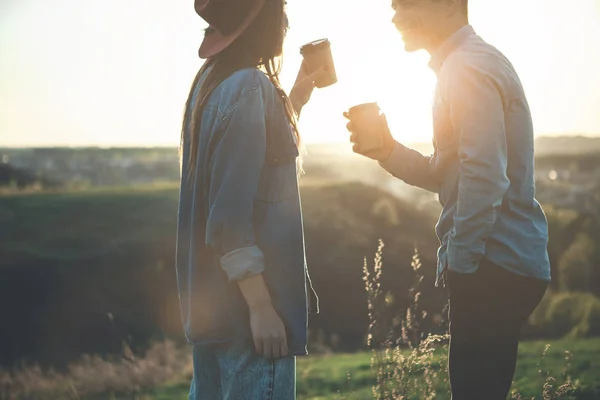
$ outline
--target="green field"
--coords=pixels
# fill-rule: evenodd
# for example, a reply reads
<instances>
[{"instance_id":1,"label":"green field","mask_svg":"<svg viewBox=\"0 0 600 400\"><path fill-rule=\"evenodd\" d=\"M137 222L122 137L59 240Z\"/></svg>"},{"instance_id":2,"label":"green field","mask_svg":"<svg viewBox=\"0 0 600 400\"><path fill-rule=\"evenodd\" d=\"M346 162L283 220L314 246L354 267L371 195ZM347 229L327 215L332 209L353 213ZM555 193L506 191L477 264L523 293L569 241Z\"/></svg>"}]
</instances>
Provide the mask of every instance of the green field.
<instances>
[{"instance_id":1,"label":"green field","mask_svg":"<svg viewBox=\"0 0 600 400\"><path fill-rule=\"evenodd\" d=\"M565 360L565 351L569 351L573 356L570 375L578 389L572 397L563 397L574 399L600 399L600 338L589 340L565 341L551 342L551 346L541 366L541 357L547 342L537 342L525 343L521 347L514 387L525 399L543 399L542 390L545 379L539 371L543 368L544 373L556 378L559 385L564 382L564 371L567 364ZM373 375L370 364L372 356L368 353L316 356L298 359L298 399L303 400L331 400L335 399L364 400L373 398L372 393ZM144 400L186 400L189 386L189 377L155 390L146 394ZM449 399L447 388L439 387L436 399ZM444 357L436 356L434 365L443 362Z\"/></svg>"},{"instance_id":2,"label":"green field","mask_svg":"<svg viewBox=\"0 0 600 400\"><path fill-rule=\"evenodd\" d=\"M77 192L38 193L34 194L0 196L0 251L5 256L0 261L0 265L12 265L22 262L39 262L48 261L69 262L100 257L117 253L119 248L167 242L173 242L176 223L178 192L174 185L139 188L120 188L100 189Z\"/></svg>"},{"instance_id":3,"label":"green field","mask_svg":"<svg viewBox=\"0 0 600 400\"><path fill-rule=\"evenodd\" d=\"M0 315L29 316L29 329L18 323L5 323L16 332L10 337L19 339L24 331L35 328L40 350L55 347L68 350L83 337L93 338L94 346L80 349L71 356L75 360L82 354L105 354L93 347L105 340L105 334L94 325L109 319L148 338L167 336L182 339L175 275L173 268L178 193L175 186L161 185L147 188L117 188L68 193L48 193L0 196L0 267L13 278L0 281ZM383 283L400 298L414 280L411 259L416 242L424 265L423 271L433 280L437 242L431 229L435 218L382 191L358 183L330 187L315 185L302 187L308 258L317 288L323 305L320 316L311 322L311 330L323 329L325 338L332 338L342 326L357 338L345 351L360 349L368 321L361 265L365 256L371 257L380 237L386 244ZM566 350L573 354L569 373L577 392L567 399L600 399L600 339L574 339L600 335L600 304L594 295L561 283L562 291L541 306L531 329L537 338L569 336L568 340L554 341L542 364L541 357L548 341L526 343L522 347L514 387L526 399L557 399L541 395L548 376L556 378L555 388L565 382ZM186 349L177 348L174 352L134 363L113 361L80 363L79 375L63 377L68 387L57 387L49 373L33 385L28 368L22 373L23 387L34 386L43 391L47 383L62 395L7 397L18 399L88 399L85 393L102 393L95 400L146 400L187 399L190 376L181 376L188 361ZM312 356L298 360L298 399L303 400L373 400L372 387L375 381L369 353ZM561 255L572 246L566 239L581 231L596 239L598 228L584 218L552 212L550 216L552 237L551 248L555 258L570 266ZM567 253L574 257L570 271L589 286L592 268L577 258L585 247L575 246ZM48 292L64 301L55 304L55 309L46 310L52 303L42 296L36 303L29 300L44 287L36 282L48 282ZM445 300L429 283L420 288L424 298L432 298L438 303L432 310L441 309ZM445 358L442 350L427 364L444 378ZM439 377L434 384L437 399L449 399L447 383ZM110 395L108 387L124 388L135 392L126 396ZM410 374L411 387L424 385L424 375ZM79 322L73 327L56 317L64 314ZM24 335L23 342L15 339L7 348L31 345ZM48 312L42 320L56 323L39 326L39 309ZM16 301L14 295L22 295L28 301ZM76 386L73 397L63 395ZM3 389L2 372L0 368L0 389ZM106 384L98 388L101 375ZM325 341L324 348L337 348ZM590 241L595 253L599 247ZM414 395L404 399L423 399ZM555 274L562 279L567 273Z\"/></svg>"}]
</instances>

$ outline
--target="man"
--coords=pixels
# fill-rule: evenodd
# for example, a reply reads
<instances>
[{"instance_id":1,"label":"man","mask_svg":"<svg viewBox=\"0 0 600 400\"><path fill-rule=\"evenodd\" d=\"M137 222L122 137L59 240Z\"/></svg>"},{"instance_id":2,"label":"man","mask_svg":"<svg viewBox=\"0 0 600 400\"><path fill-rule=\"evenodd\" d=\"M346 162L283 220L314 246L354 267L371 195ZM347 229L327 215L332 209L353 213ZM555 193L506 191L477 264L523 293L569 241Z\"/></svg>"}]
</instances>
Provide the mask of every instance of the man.
<instances>
[{"instance_id":1,"label":"man","mask_svg":"<svg viewBox=\"0 0 600 400\"><path fill-rule=\"evenodd\" d=\"M381 127L374 127L373 132L355 131L351 121L348 125L355 152L376 160L391 174L409 184L438 193L443 209L436 231L441 243L438 255L438 285L447 285L450 299L450 343L449 366L453 400L477 399L496 400L506 399L514 376L520 330L543 296L550 280L550 269L547 251L547 221L539 204L534 198L534 144L532 122L524 90L513 67L503 54L480 38L469 24L467 0L393 0L392 5L395 11L393 22L402 35L408 53L423 49L431 54L430 66L438 76L434 107L434 155L427 157L394 141L383 116ZM382 126L384 147L374 151L361 151L361 135L378 134Z\"/></svg>"}]
</instances>

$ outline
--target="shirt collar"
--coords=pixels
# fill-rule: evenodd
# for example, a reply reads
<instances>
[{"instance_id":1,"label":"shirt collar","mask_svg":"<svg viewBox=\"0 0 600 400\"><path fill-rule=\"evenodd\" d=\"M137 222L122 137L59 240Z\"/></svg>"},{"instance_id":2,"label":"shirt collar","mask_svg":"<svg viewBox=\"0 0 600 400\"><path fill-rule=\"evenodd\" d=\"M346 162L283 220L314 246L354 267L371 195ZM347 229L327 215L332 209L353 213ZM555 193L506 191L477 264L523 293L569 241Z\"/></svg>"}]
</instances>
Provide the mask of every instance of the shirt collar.
<instances>
[{"instance_id":1,"label":"shirt collar","mask_svg":"<svg viewBox=\"0 0 600 400\"><path fill-rule=\"evenodd\" d=\"M465 25L459 29L443 42L442 45L431 54L431 58L428 66L437 74L440 70L447 57L452 53L454 49L460 45L469 37L476 33L471 25Z\"/></svg>"}]
</instances>

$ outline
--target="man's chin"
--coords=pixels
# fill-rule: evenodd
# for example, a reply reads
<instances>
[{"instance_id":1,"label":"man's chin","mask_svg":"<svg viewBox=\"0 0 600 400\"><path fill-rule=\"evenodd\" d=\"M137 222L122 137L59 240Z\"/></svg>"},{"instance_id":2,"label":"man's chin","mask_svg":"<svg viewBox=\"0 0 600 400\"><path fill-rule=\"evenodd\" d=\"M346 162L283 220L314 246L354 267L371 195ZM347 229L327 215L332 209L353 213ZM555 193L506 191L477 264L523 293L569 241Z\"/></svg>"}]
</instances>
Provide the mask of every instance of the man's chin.
<instances>
[{"instance_id":1,"label":"man's chin","mask_svg":"<svg viewBox=\"0 0 600 400\"><path fill-rule=\"evenodd\" d=\"M409 42L405 42L405 46L404 47L406 52L411 53L416 52L421 49L421 47L413 43Z\"/></svg>"}]
</instances>

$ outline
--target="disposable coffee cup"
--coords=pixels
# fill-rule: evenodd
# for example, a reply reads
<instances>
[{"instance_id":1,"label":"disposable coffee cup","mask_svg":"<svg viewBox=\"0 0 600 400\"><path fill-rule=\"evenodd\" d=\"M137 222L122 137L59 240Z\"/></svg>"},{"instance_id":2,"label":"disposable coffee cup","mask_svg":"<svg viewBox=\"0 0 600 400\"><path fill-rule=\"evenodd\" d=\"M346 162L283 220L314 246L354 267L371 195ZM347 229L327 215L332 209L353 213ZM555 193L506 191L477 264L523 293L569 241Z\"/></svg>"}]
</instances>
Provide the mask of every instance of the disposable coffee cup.
<instances>
[{"instance_id":1,"label":"disposable coffee cup","mask_svg":"<svg viewBox=\"0 0 600 400\"><path fill-rule=\"evenodd\" d=\"M377 150L383 148L383 125L381 109L376 102L374 103L366 103L355 106L349 109L347 113L347 117L352 123L353 131L356 136L356 142L362 152L367 152Z\"/></svg>"},{"instance_id":2,"label":"disposable coffee cup","mask_svg":"<svg viewBox=\"0 0 600 400\"><path fill-rule=\"evenodd\" d=\"M317 71L321 68L324 68L326 72L323 77L315 81L315 86L318 88L323 88L335 84L337 81L337 77L331 49L331 45L329 40L325 38L311 42L301 47L300 52L304 59L309 74Z\"/></svg>"}]
</instances>

